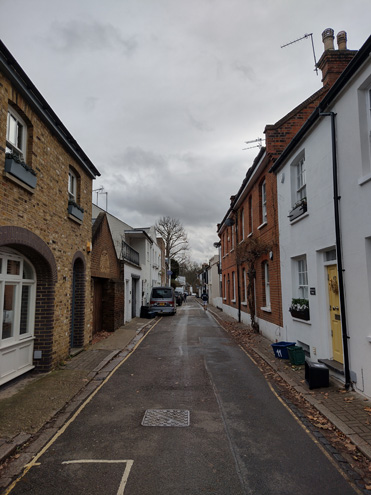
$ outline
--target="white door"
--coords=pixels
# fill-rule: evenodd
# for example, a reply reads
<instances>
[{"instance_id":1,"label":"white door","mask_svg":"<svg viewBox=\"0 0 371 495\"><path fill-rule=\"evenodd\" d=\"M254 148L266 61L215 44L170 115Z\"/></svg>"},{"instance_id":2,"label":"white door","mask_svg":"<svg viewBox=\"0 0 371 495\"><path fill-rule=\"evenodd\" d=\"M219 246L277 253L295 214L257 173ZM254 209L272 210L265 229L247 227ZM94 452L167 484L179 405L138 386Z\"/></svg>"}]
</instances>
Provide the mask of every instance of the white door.
<instances>
[{"instance_id":1,"label":"white door","mask_svg":"<svg viewBox=\"0 0 371 495\"><path fill-rule=\"evenodd\" d=\"M33 368L33 352L36 284L36 275L33 266L23 257L11 250L3 249L0 253L0 320L1 324L0 333L0 385L28 371Z\"/></svg>"}]
</instances>

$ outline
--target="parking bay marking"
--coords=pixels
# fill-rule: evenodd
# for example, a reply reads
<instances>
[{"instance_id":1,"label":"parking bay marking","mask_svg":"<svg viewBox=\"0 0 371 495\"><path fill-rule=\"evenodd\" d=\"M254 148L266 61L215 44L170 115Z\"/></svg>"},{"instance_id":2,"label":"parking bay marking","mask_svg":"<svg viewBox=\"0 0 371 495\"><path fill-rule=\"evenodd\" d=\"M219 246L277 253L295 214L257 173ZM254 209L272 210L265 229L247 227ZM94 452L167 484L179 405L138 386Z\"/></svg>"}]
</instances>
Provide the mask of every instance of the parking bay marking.
<instances>
[{"instance_id":1,"label":"parking bay marking","mask_svg":"<svg viewBox=\"0 0 371 495\"><path fill-rule=\"evenodd\" d=\"M112 464L125 463L126 465L120 484L119 488L116 495L124 495L124 490L126 486L131 469L134 462L133 460L92 460L82 459L80 460L65 461L61 463L65 465L74 464L103 463Z\"/></svg>"}]
</instances>

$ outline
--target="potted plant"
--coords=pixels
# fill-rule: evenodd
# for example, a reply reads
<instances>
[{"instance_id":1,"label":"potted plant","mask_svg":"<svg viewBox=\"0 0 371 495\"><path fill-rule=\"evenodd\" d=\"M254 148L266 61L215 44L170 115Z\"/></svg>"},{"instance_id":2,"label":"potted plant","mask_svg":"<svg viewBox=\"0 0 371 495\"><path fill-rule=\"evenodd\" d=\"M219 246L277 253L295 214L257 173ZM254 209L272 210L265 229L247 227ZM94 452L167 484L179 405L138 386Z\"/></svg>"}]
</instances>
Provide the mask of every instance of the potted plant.
<instances>
[{"instance_id":1,"label":"potted plant","mask_svg":"<svg viewBox=\"0 0 371 495\"><path fill-rule=\"evenodd\" d=\"M296 202L289 214L288 217L289 218L291 222L292 221L297 218L303 214L307 211L307 198L305 197L300 200Z\"/></svg>"},{"instance_id":2,"label":"potted plant","mask_svg":"<svg viewBox=\"0 0 371 495\"><path fill-rule=\"evenodd\" d=\"M24 162L21 156L14 153L6 153L5 158L5 171L17 178L23 182L27 185L32 188L36 187L37 180L36 173L33 169Z\"/></svg>"},{"instance_id":3,"label":"potted plant","mask_svg":"<svg viewBox=\"0 0 371 495\"><path fill-rule=\"evenodd\" d=\"M290 312L292 317L297 318L308 321L310 318L309 307L309 303L308 299L294 298L293 297L291 305L289 309Z\"/></svg>"},{"instance_id":4,"label":"potted plant","mask_svg":"<svg viewBox=\"0 0 371 495\"><path fill-rule=\"evenodd\" d=\"M68 202L68 213L76 218L81 221L83 220L84 209L75 202L74 200L70 199Z\"/></svg>"}]
</instances>

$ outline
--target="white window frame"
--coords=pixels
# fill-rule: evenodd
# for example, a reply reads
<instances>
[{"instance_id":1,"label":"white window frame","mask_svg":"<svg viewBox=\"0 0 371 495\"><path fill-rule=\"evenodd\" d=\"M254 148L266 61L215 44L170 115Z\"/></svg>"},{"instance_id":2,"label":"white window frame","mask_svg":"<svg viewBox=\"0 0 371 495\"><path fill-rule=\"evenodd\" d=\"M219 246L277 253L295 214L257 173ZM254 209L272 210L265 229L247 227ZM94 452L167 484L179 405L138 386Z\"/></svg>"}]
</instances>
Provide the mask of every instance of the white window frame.
<instances>
[{"instance_id":1,"label":"white window frame","mask_svg":"<svg viewBox=\"0 0 371 495\"><path fill-rule=\"evenodd\" d=\"M305 148L298 153L292 161L290 165L291 194L291 203L293 209L302 199L307 198L307 191L305 161L306 161L305 152Z\"/></svg>"},{"instance_id":2,"label":"white window frame","mask_svg":"<svg viewBox=\"0 0 371 495\"><path fill-rule=\"evenodd\" d=\"M308 278L307 259L305 255L301 257L296 259L297 275L297 292L296 297L302 299L309 299Z\"/></svg>"},{"instance_id":3,"label":"white window frame","mask_svg":"<svg viewBox=\"0 0 371 495\"><path fill-rule=\"evenodd\" d=\"M243 241L245 237L245 229L244 212L244 208L242 208L241 213L241 234L242 238L241 241Z\"/></svg>"},{"instance_id":4,"label":"white window frame","mask_svg":"<svg viewBox=\"0 0 371 495\"><path fill-rule=\"evenodd\" d=\"M369 75L363 82L358 89L358 102L359 124L360 146L362 166L362 170L361 175L358 180L358 184L361 186L371 180L371 75Z\"/></svg>"},{"instance_id":5,"label":"white window frame","mask_svg":"<svg viewBox=\"0 0 371 495\"><path fill-rule=\"evenodd\" d=\"M264 288L265 302L265 306L261 308L263 310L269 312L271 312L271 307L270 286L270 282L269 265L268 261L264 261L262 265L263 272Z\"/></svg>"},{"instance_id":6,"label":"white window frame","mask_svg":"<svg viewBox=\"0 0 371 495\"><path fill-rule=\"evenodd\" d=\"M77 203L77 177L76 175L70 167L69 171L68 180L68 195L70 200L72 200Z\"/></svg>"},{"instance_id":7,"label":"white window frame","mask_svg":"<svg viewBox=\"0 0 371 495\"><path fill-rule=\"evenodd\" d=\"M34 268L31 263L27 260L26 261L32 272L32 278L23 278L24 264L25 258L7 251L0 251L1 264L0 265L0 322L2 322L0 330L0 348L4 348L26 339L33 337L34 333L35 310L36 296L36 273ZM4 313L5 286L14 286L15 288L13 309L11 317L13 321L13 326L12 333L8 338L3 338L3 323L7 317ZM27 331L21 334L20 332L22 303L21 297L23 287L30 287L29 291L27 317ZM19 274L7 274L8 260L18 262L20 267Z\"/></svg>"},{"instance_id":8,"label":"white window frame","mask_svg":"<svg viewBox=\"0 0 371 495\"><path fill-rule=\"evenodd\" d=\"M298 202L306 198L306 178L305 161L305 157L303 156L296 165L296 201Z\"/></svg>"},{"instance_id":9,"label":"white window frame","mask_svg":"<svg viewBox=\"0 0 371 495\"><path fill-rule=\"evenodd\" d=\"M253 230L253 212L252 201L252 197L250 194L249 199L249 235L252 234Z\"/></svg>"},{"instance_id":10,"label":"white window frame","mask_svg":"<svg viewBox=\"0 0 371 495\"><path fill-rule=\"evenodd\" d=\"M236 302L236 275L234 271L232 273L232 302Z\"/></svg>"},{"instance_id":11,"label":"white window frame","mask_svg":"<svg viewBox=\"0 0 371 495\"><path fill-rule=\"evenodd\" d=\"M242 303L243 305L247 305L247 277L246 270L247 269L243 268L242 279L243 277L244 295L244 299Z\"/></svg>"},{"instance_id":12,"label":"white window frame","mask_svg":"<svg viewBox=\"0 0 371 495\"><path fill-rule=\"evenodd\" d=\"M24 120L20 116L12 107L8 107L7 121L6 140L6 152L13 153L17 155L24 160L26 156L27 146L27 126ZM14 128L15 136L11 136L11 131L13 127L12 124L13 122L15 126Z\"/></svg>"},{"instance_id":13,"label":"white window frame","mask_svg":"<svg viewBox=\"0 0 371 495\"><path fill-rule=\"evenodd\" d=\"M266 181L264 180L261 185L261 196L262 220L262 224L268 223L267 222L267 206L266 187Z\"/></svg>"}]
</instances>

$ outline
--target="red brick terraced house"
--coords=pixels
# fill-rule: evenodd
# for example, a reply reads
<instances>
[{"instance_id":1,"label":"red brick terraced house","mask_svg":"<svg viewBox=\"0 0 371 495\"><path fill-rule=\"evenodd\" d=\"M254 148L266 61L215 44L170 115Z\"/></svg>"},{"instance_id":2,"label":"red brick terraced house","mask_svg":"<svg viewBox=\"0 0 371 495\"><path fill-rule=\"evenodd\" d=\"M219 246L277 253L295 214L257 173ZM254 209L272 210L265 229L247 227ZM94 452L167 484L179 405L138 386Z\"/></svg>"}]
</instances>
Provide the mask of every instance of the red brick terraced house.
<instances>
[{"instance_id":1,"label":"red brick terraced house","mask_svg":"<svg viewBox=\"0 0 371 495\"><path fill-rule=\"evenodd\" d=\"M2 172L0 180L0 385L34 368L40 371L49 371L70 354L72 349L85 347L91 340L92 326L90 259L91 243L91 203L93 179L100 174L2 42L0 42L0 160Z\"/></svg>"},{"instance_id":2,"label":"red brick terraced house","mask_svg":"<svg viewBox=\"0 0 371 495\"><path fill-rule=\"evenodd\" d=\"M277 202L277 190L276 177L269 172L273 164L301 128L356 53L339 44L339 50L332 49L333 29L327 29L322 33L325 50L317 65L322 72L323 87L273 125L266 125L265 130L265 143L249 169L236 195L231 197L230 206L223 219L217 226L217 232L221 242L223 311L246 324L250 324L273 341L286 340L283 324L282 310L279 237ZM340 44L345 32L338 34L338 42Z\"/></svg>"}]
</instances>

